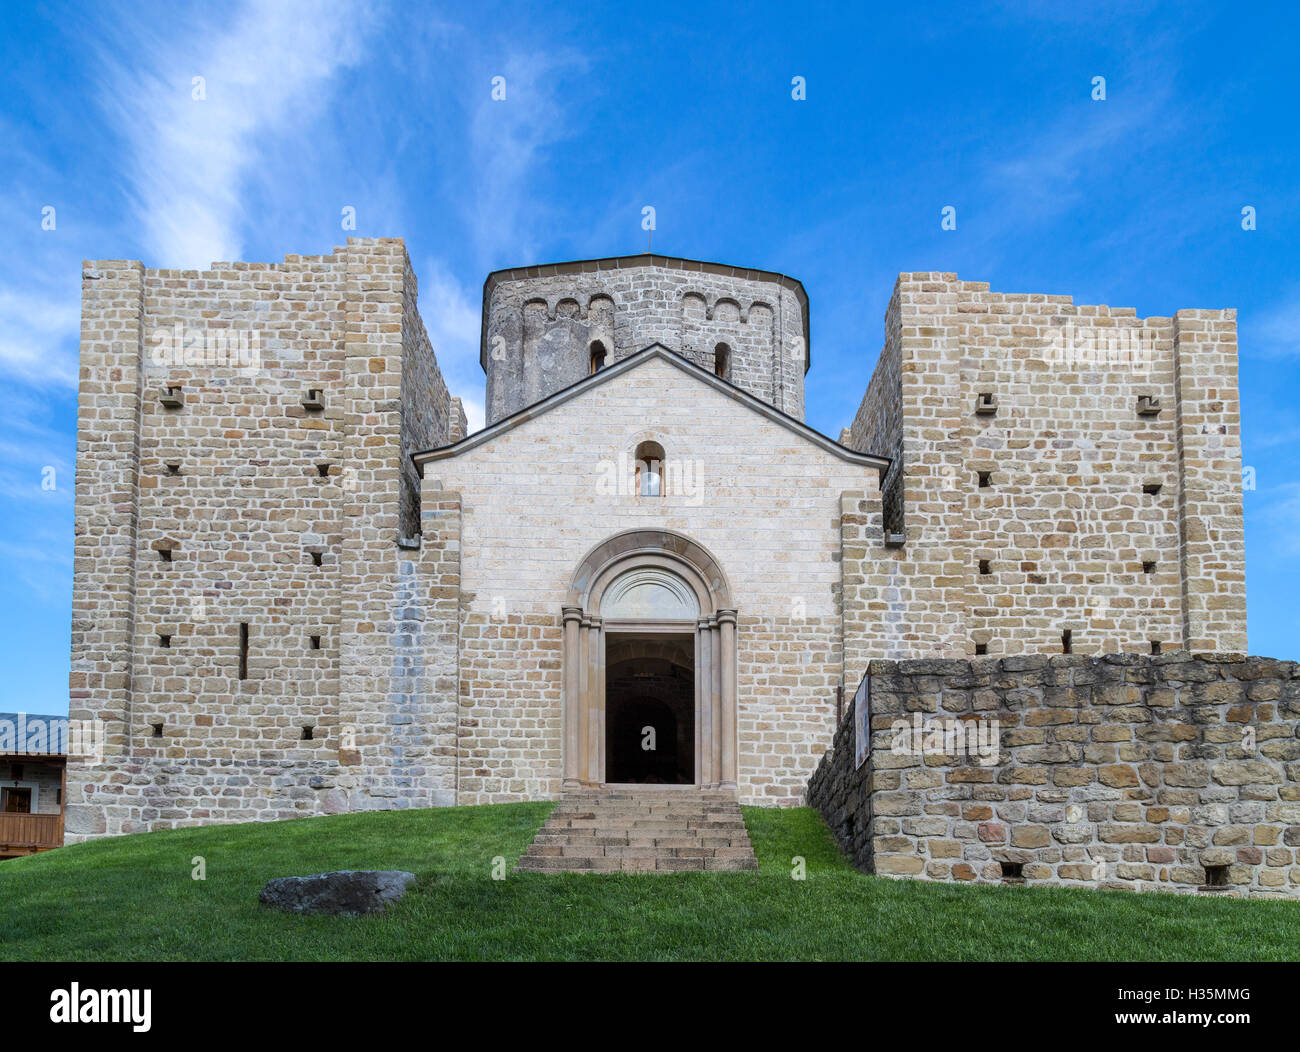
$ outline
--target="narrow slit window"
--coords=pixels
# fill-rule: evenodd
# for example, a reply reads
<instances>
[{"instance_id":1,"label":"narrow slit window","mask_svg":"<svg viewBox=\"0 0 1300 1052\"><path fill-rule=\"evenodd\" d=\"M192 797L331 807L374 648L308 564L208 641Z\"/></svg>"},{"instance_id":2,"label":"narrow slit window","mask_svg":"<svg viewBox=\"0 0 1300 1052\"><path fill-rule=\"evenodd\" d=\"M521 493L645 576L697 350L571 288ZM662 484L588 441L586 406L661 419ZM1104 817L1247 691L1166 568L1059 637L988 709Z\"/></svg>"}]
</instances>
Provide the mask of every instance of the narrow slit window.
<instances>
[{"instance_id":1,"label":"narrow slit window","mask_svg":"<svg viewBox=\"0 0 1300 1052\"><path fill-rule=\"evenodd\" d=\"M1062 650L1063 654L1072 654L1072 631L1068 629L1062 632L1061 640Z\"/></svg>"},{"instance_id":2,"label":"narrow slit window","mask_svg":"<svg viewBox=\"0 0 1300 1052\"><path fill-rule=\"evenodd\" d=\"M312 550L310 553L312 564L317 567L321 567L323 564L323 552L319 550Z\"/></svg>"},{"instance_id":3,"label":"narrow slit window","mask_svg":"<svg viewBox=\"0 0 1300 1052\"><path fill-rule=\"evenodd\" d=\"M246 680L248 676L249 629L249 623L245 622L239 624L239 653L238 676L239 680Z\"/></svg>"},{"instance_id":4,"label":"narrow slit window","mask_svg":"<svg viewBox=\"0 0 1300 1052\"><path fill-rule=\"evenodd\" d=\"M715 348L714 357L714 371L717 376L724 379L730 379L731 365L731 351L728 345L720 342Z\"/></svg>"},{"instance_id":5,"label":"narrow slit window","mask_svg":"<svg viewBox=\"0 0 1300 1052\"><path fill-rule=\"evenodd\" d=\"M163 722L159 721L151 723L151 737L156 739L164 737L164 726Z\"/></svg>"},{"instance_id":6,"label":"narrow slit window","mask_svg":"<svg viewBox=\"0 0 1300 1052\"><path fill-rule=\"evenodd\" d=\"M302 726L301 740L306 741L314 740L314 728L309 725Z\"/></svg>"},{"instance_id":7,"label":"narrow slit window","mask_svg":"<svg viewBox=\"0 0 1300 1052\"><path fill-rule=\"evenodd\" d=\"M321 637L318 635L309 636L309 648L314 651L320 650L321 646Z\"/></svg>"}]
</instances>

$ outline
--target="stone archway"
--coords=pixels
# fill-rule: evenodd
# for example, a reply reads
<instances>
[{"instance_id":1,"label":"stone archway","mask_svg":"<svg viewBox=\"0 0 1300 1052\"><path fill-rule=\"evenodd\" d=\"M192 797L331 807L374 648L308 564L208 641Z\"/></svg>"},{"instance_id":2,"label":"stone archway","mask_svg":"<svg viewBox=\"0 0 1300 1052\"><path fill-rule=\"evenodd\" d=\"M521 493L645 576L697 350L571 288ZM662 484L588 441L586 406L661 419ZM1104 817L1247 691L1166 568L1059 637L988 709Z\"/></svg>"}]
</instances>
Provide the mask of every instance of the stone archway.
<instances>
[{"instance_id":1,"label":"stone archway","mask_svg":"<svg viewBox=\"0 0 1300 1052\"><path fill-rule=\"evenodd\" d=\"M594 786L606 783L606 653L610 640L686 637L694 652L694 721L693 736L695 785L735 789L737 773L736 615L725 573L710 553L692 540L669 530L637 529L618 534L593 547L576 568L564 608L564 787Z\"/></svg>"}]
</instances>

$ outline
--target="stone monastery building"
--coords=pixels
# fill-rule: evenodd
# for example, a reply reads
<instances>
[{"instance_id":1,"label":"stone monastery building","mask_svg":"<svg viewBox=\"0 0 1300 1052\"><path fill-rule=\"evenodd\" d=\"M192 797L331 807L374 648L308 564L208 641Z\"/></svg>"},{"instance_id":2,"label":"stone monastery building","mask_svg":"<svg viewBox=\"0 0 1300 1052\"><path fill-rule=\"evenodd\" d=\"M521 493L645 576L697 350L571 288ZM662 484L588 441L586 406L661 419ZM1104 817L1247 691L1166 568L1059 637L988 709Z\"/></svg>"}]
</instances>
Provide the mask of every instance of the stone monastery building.
<instances>
[{"instance_id":1,"label":"stone monastery building","mask_svg":"<svg viewBox=\"0 0 1300 1052\"><path fill-rule=\"evenodd\" d=\"M865 392L852 425L830 438L805 424L804 376L813 363L808 295L799 281L781 274L649 254L493 272L484 284L481 361L486 377L486 428L468 435L462 403L448 391L417 307L416 281L402 240L356 238L329 254L184 272L109 259L84 264L70 715L106 724L104 762L68 765L68 840L193 823L558 797L565 788L630 783L732 789L742 803L797 805L835 733L838 715L873 659L1247 650L1235 311L1194 309L1144 320L1131 309L1073 305L1070 296L999 293L950 273L901 273L884 318L883 345L840 354L844 377Z\"/></svg>"}]
</instances>

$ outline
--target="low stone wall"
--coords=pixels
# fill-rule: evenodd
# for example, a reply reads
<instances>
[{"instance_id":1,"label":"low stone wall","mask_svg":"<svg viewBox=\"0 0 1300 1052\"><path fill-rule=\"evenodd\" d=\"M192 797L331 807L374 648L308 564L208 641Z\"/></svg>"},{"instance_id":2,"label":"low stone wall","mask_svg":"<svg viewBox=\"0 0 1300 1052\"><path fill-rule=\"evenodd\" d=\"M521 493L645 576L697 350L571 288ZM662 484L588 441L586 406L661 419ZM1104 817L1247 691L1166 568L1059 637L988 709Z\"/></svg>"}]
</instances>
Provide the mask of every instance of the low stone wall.
<instances>
[{"instance_id":1,"label":"low stone wall","mask_svg":"<svg viewBox=\"0 0 1300 1052\"><path fill-rule=\"evenodd\" d=\"M866 700L871 733L868 757L855 767L855 708L851 705L808 787L807 800L820 811L857 865L878 875L944 881L999 882L1300 898L1300 664L1263 658L1178 652L1159 656L1135 655L1028 657L976 660L873 661L868 668Z\"/></svg>"},{"instance_id":2,"label":"low stone wall","mask_svg":"<svg viewBox=\"0 0 1300 1052\"><path fill-rule=\"evenodd\" d=\"M102 766L80 766L80 798L65 807L65 843L71 844L101 837L210 824L283 820L349 812L435 806L440 802L425 780L402 779L339 765L335 760L267 755L252 759L133 758ZM321 749L322 756L334 755Z\"/></svg>"}]
</instances>

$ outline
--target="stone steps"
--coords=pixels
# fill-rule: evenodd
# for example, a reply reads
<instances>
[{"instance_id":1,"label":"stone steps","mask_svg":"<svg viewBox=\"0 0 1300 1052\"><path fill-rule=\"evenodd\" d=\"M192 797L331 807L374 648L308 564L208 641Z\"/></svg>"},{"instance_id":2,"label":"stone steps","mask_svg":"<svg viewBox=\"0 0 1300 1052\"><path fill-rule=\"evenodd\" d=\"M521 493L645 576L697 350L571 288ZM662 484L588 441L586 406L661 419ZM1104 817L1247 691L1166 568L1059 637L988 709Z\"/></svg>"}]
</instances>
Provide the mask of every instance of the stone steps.
<instances>
[{"instance_id":1,"label":"stone steps","mask_svg":"<svg viewBox=\"0 0 1300 1052\"><path fill-rule=\"evenodd\" d=\"M649 873L752 870L759 868L734 793L717 790L616 789L566 792L515 867L527 872Z\"/></svg>"}]
</instances>

